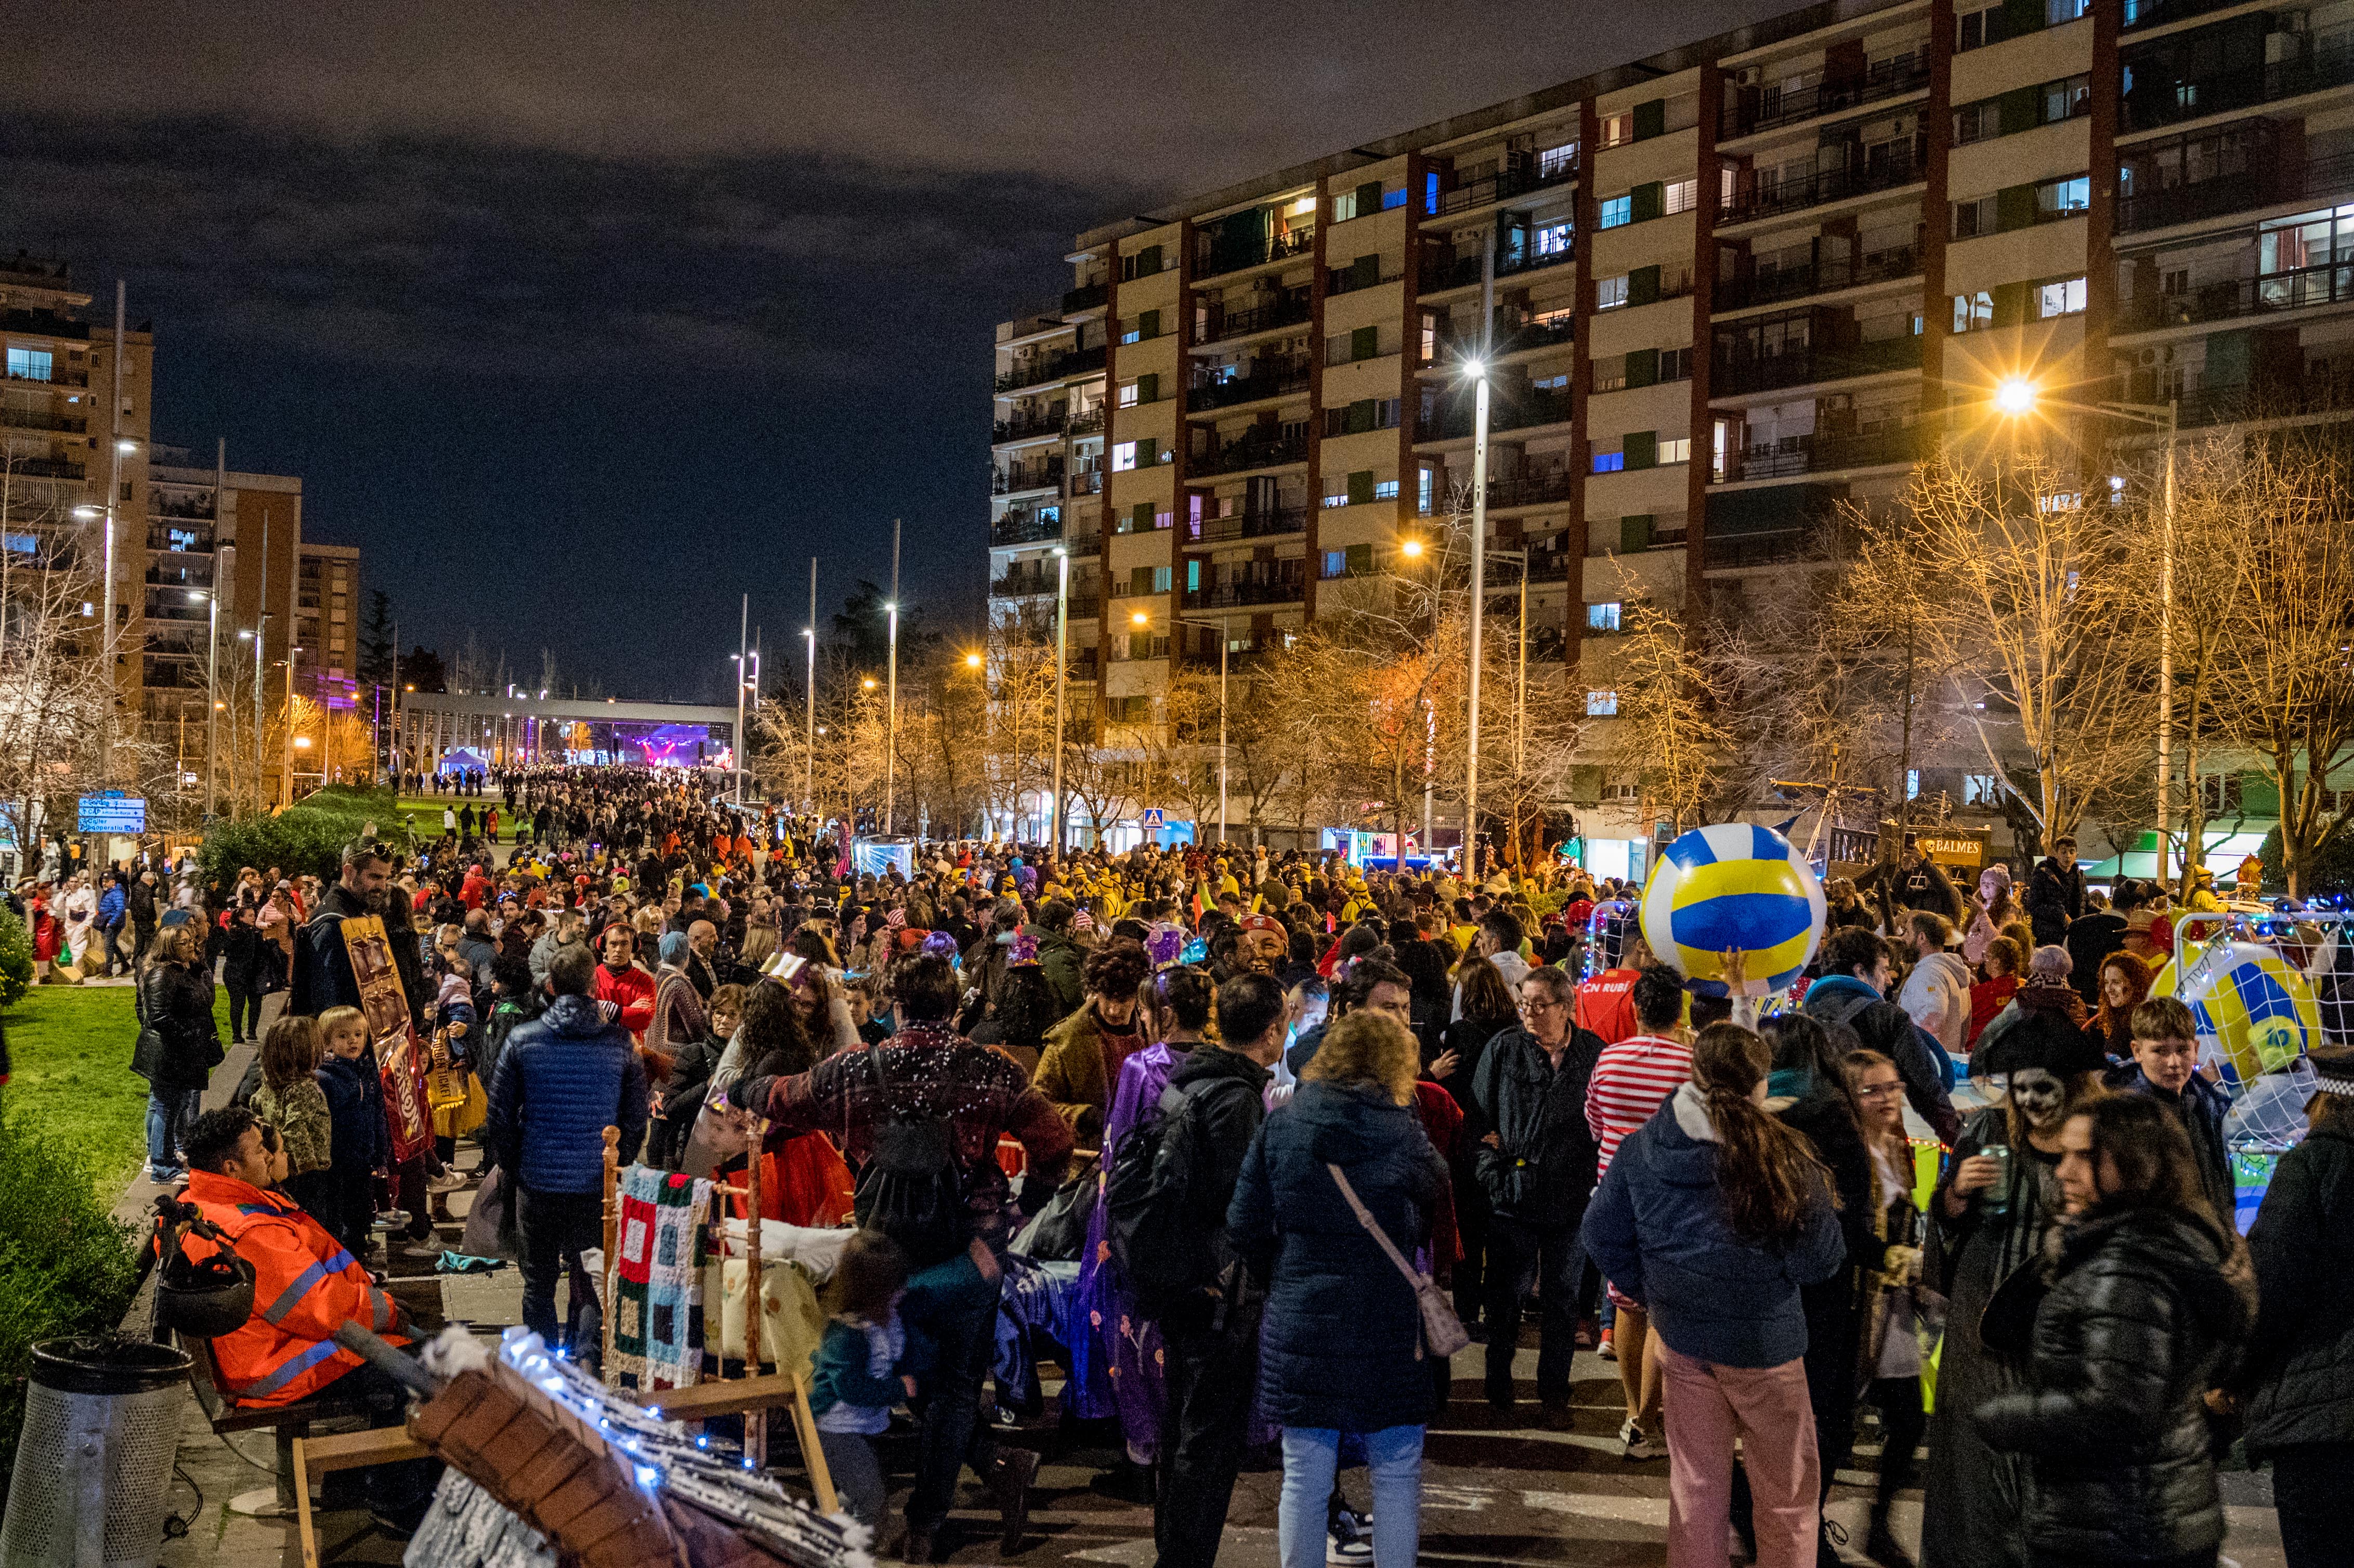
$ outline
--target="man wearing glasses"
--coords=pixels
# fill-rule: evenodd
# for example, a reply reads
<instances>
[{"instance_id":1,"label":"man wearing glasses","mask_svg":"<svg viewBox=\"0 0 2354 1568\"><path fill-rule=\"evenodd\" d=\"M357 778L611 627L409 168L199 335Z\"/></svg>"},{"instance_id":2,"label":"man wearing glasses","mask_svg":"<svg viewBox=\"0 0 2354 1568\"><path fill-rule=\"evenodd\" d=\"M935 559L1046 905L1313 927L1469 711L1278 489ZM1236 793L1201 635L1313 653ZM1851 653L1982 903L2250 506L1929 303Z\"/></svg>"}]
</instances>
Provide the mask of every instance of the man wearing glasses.
<instances>
[{"instance_id":1,"label":"man wearing glasses","mask_svg":"<svg viewBox=\"0 0 2354 1568\"><path fill-rule=\"evenodd\" d=\"M1596 1180L1598 1150L1585 1111L1587 1086L1604 1045L1597 1035L1573 1023L1574 983L1564 970L1545 966L1530 970L1518 987L1520 1028L1499 1034L1487 1046L1475 1078L1474 1097L1491 1128L1478 1157L1479 1177L1493 1208L1488 1262L1486 1394L1492 1408L1503 1413L1513 1406L1513 1362L1524 1296L1532 1279L1539 1281L1543 1317L1536 1377L1543 1423L1553 1431L1570 1428L1570 1372L1587 1269L1577 1234Z\"/></svg>"}]
</instances>

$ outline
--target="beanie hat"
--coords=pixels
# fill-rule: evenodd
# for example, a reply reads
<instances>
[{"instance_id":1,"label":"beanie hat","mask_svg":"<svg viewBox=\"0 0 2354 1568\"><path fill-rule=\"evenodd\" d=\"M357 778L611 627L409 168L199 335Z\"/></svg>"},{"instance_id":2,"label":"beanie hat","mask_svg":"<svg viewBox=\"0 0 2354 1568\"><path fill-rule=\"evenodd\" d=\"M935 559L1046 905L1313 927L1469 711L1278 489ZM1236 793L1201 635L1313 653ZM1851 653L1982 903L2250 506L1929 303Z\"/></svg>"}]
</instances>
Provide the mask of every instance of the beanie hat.
<instances>
[{"instance_id":1,"label":"beanie hat","mask_svg":"<svg viewBox=\"0 0 2354 1568\"><path fill-rule=\"evenodd\" d=\"M2073 967L2073 957L2064 947L2053 945L2037 947L2031 956L2026 985L2059 986L2067 984Z\"/></svg>"},{"instance_id":2,"label":"beanie hat","mask_svg":"<svg viewBox=\"0 0 2354 1568\"><path fill-rule=\"evenodd\" d=\"M663 935L658 945L659 957L662 963L668 965L683 964L688 953L688 940L684 933L673 931Z\"/></svg>"}]
</instances>

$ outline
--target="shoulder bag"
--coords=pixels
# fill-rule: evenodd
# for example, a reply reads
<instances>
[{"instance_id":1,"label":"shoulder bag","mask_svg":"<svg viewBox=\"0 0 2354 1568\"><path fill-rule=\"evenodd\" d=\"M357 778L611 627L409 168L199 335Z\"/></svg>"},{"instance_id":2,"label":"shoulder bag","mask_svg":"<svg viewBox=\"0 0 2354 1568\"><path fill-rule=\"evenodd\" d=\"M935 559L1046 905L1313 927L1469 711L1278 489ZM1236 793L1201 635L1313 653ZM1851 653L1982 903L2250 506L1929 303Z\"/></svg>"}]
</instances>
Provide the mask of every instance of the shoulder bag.
<instances>
[{"instance_id":1,"label":"shoulder bag","mask_svg":"<svg viewBox=\"0 0 2354 1568\"><path fill-rule=\"evenodd\" d=\"M1441 1359L1448 1358L1469 1344L1469 1337L1451 1305L1431 1277L1416 1270L1385 1234L1356 1194L1339 1164L1327 1162L1327 1170L1357 1218L1414 1288L1421 1315L1424 1337L1431 1354Z\"/></svg>"}]
</instances>

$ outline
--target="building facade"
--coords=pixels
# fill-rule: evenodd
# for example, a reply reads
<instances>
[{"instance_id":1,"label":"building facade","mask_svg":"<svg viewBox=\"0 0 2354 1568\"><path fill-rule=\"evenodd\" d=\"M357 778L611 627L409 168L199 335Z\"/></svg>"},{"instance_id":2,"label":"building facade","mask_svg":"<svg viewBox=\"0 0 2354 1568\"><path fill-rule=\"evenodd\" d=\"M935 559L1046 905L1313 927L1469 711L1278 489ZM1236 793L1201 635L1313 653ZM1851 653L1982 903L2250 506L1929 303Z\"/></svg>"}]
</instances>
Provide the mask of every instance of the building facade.
<instances>
[{"instance_id":1,"label":"building facade","mask_svg":"<svg viewBox=\"0 0 2354 1568\"><path fill-rule=\"evenodd\" d=\"M394 743L403 769L427 774L562 764L693 768L733 766L736 710L731 707L622 701L611 698L535 698L496 694L401 693L393 722Z\"/></svg>"},{"instance_id":2,"label":"building facade","mask_svg":"<svg viewBox=\"0 0 2354 1568\"><path fill-rule=\"evenodd\" d=\"M1105 746L1150 717L1174 661L1251 651L1315 616L1320 588L1387 566L1398 543L1469 496L1473 396L1466 362L1482 359L1492 393L1487 509L1491 546L1528 555L1532 652L1598 719L1611 712L1609 643L1628 596L1734 612L1805 557L1836 505L1883 502L1902 486L1929 424L1982 407L1999 380L2023 375L2072 404L2178 399L2185 429L2254 413L2327 414L2354 403L2354 9L2177 0L1908 0L1869 5L1835 0L1080 234L1070 293L998 329L990 590L998 614L1052 613L1058 547L1072 556L1073 688Z\"/></svg>"}]
</instances>

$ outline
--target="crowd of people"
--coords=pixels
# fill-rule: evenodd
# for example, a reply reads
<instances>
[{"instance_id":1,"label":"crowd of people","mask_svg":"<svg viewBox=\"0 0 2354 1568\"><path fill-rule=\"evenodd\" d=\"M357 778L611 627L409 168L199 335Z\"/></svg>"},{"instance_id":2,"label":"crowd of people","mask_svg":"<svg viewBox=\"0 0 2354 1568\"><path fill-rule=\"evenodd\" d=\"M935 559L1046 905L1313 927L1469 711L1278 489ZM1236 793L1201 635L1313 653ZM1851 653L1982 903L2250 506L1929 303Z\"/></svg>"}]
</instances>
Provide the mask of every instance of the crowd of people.
<instances>
[{"instance_id":1,"label":"crowd of people","mask_svg":"<svg viewBox=\"0 0 2354 1568\"><path fill-rule=\"evenodd\" d=\"M1076 1308L1055 1319L1064 1414L1118 1432L1126 1478L1151 1499L1160 1564L1212 1563L1242 1467L1279 1465L1282 1563L1415 1561L1424 1442L1471 1349L1490 1428L1572 1431L1577 1352L1616 1360L1622 1462L1667 1481L1670 1563L1717 1567L1736 1534L1762 1564L1838 1561L1823 1504L1869 1420L1880 1446L1862 1555L1909 1568L1892 1505L1921 1477L1928 1566L2214 1563L2225 1531L2215 1460L2236 1431L2270 1460L2292 1568L2348 1560L2328 1517L2338 1467L2354 1457L2354 1053L2319 1050L2311 1138L2287 1157L2246 1242L2189 1010L2148 992L2152 896L2126 886L2103 912L2061 843L2020 899L1999 867L1963 891L1907 844L1830 894L1830 928L1805 980L1772 997L1727 954L1730 996L1702 996L1643 948L1623 885L1565 867L1371 873L1332 857L1226 846L1054 853L1004 842L921 843L907 863L864 874L826 824L724 802L711 776L555 768L491 776L429 842L352 843L331 884L249 870L154 933L141 989L152 1173L265 1241L257 1302L293 1300L402 1328L373 1270L441 1255L435 1217L461 1187L508 1216L529 1327L583 1358L599 1351L582 1254L599 1245L604 1128L618 1128L623 1158L705 1176L759 1160L762 1218L854 1231L835 1270L811 1404L845 1508L883 1528L894 1472L907 1473L896 1552L912 1563L946 1551L960 1470L974 1469L1018 1550L1040 1454L1007 1440L989 1386L1009 1273L1075 1263ZM232 1397L277 1402L371 1373L316 1332L262 1314L215 1351ZM288 991L233 1109L193 1114L221 1047L210 1020L214 959L233 996ZM421 1049L388 1073L342 923L380 918ZM470 1079L465 1095L427 1099L429 1067ZM913 1457L884 1443L909 1409Z\"/></svg>"}]
</instances>

